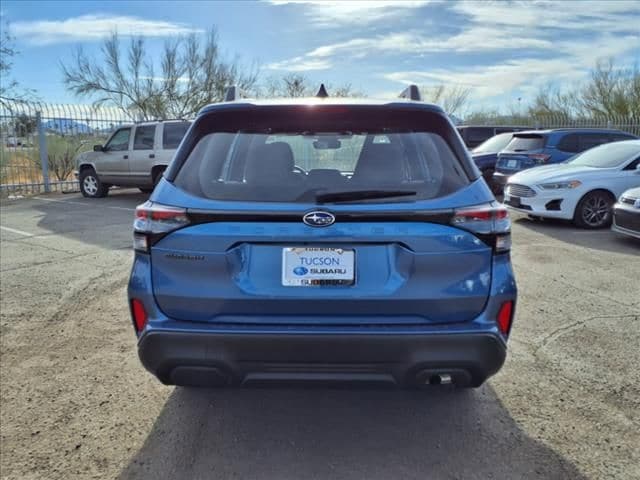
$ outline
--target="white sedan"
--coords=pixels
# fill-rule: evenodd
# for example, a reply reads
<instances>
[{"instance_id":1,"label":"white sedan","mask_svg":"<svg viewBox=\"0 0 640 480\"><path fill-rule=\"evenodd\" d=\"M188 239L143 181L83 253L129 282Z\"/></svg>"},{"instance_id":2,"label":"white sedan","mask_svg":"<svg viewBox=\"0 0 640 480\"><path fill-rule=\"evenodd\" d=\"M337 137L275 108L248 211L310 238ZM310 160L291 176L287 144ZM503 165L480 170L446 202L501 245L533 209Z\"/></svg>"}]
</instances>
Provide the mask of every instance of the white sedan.
<instances>
[{"instance_id":1,"label":"white sedan","mask_svg":"<svg viewBox=\"0 0 640 480\"><path fill-rule=\"evenodd\" d=\"M602 145L586 151L564 163L537 167L522 171L510 177L505 189L504 204L510 209L536 217L545 217L572 220L577 225L584 228L601 228L610 226L612 218L612 208L616 200L625 190L640 186L640 140L629 140Z\"/></svg>"}]
</instances>

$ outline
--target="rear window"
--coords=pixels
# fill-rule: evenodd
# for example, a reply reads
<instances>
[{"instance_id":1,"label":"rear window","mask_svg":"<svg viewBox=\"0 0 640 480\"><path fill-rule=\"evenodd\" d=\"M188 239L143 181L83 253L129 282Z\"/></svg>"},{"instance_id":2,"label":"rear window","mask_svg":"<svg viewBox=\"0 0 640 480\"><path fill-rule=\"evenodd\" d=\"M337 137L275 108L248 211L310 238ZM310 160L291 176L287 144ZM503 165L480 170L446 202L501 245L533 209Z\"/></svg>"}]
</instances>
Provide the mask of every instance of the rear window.
<instances>
[{"instance_id":1,"label":"rear window","mask_svg":"<svg viewBox=\"0 0 640 480\"><path fill-rule=\"evenodd\" d=\"M513 136L511 133L504 133L495 136L487 140L473 150L473 153L496 153L501 151L508 145L511 140Z\"/></svg>"},{"instance_id":2,"label":"rear window","mask_svg":"<svg viewBox=\"0 0 640 480\"><path fill-rule=\"evenodd\" d=\"M190 126L190 122L182 122L178 123L165 123L163 131L163 149L176 149L179 145Z\"/></svg>"},{"instance_id":3,"label":"rear window","mask_svg":"<svg viewBox=\"0 0 640 480\"><path fill-rule=\"evenodd\" d=\"M307 126L291 120L301 128L282 129L266 125L256 128L204 132L192 148L175 178L175 185L192 194L211 199L224 200L266 202L315 202L319 194L371 191L402 192L401 195L378 198L356 198L345 200L353 203L405 201L434 198L447 195L469 184L470 180L453 149L438 131L402 128L396 129L358 128L358 121L352 124L342 115L339 126L352 128L334 130L335 122L329 121L324 125L315 118L313 124Z\"/></svg>"},{"instance_id":4,"label":"rear window","mask_svg":"<svg viewBox=\"0 0 640 480\"><path fill-rule=\"evenodd\" d=\"M512 140L507 146L505 150L515 152L536 150L543 149L545 145L545 136L538 134L515 134Z\"/></svg>"},{"instance_id":5,"label":"rear window","mask_svg":"<svg viewBox=\"0 0 640 480\"><path fill-rule=\"evenodd\" d=\"M463 129L463 136L467 142L471 143L478 144L483 142L494 135L494 127L471 127Z\"/></svg>"}]
</instances>

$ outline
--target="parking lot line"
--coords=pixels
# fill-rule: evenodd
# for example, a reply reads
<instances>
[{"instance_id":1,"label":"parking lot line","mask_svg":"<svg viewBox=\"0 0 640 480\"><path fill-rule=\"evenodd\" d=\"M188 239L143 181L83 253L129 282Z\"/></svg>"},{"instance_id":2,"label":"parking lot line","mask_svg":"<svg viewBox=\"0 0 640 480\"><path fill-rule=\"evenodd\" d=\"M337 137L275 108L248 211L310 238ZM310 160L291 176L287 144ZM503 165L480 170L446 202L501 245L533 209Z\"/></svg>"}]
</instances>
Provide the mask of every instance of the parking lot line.
<instances>
[{"instance_id":1,"label":"parking lot line","mask_svg":"<svg viewBox=\"0 0 640 480\"><path fill-rule=\"evenodd\" d=\"M2 226L0 226L0 229L6 231L20 235L26 237L32 237L36 235L30 233L8 227Z\"/></svg>"},{"instance_id":2,"label":"parking lot line","mask_svg":"<svg viewBox=\"0 0 640 480\"><path fill-rule=\"evenodd\" d=\"M62 200L48 199L37 197L33 197L34 200L57 203L63 203L70 204L79 205L87 207L93 207L94 205L84 202L73 201L67 200ZM131 211L135 211L135 208L122 207L116 206L104 206L105 208L117 210Z\"/></svg>"}]
</instances>

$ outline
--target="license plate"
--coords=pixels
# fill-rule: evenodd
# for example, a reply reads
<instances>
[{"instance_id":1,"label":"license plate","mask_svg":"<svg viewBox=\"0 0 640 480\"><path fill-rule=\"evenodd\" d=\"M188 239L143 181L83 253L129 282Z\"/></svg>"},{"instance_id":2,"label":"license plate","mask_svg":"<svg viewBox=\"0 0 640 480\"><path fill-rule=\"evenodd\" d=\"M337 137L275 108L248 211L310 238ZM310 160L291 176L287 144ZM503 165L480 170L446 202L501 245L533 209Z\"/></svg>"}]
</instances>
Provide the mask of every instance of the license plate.
<instances>
[{"instance_id":1,"label":"license plate","mask_svg":"<svg viewBox=\"0 0 640 480\"><path fill-rule=\"evenodd\" d=\"M354 251L336 248L291 247L283 248L282 263L282 285L287 286L312 286L335 285L350 285L354 283L355 277L354 273L355 255Z\"/></svg>"},{"instance_id":2,"label":"license plate","mask_svg":"<svg viewBox=\"0 0 640 480\"><path fill-rule=\"evenodd\" d=\"M518 166L518 160L508 160L507 163L507 168L517 168Z\"/></svg>"}]
</instances>

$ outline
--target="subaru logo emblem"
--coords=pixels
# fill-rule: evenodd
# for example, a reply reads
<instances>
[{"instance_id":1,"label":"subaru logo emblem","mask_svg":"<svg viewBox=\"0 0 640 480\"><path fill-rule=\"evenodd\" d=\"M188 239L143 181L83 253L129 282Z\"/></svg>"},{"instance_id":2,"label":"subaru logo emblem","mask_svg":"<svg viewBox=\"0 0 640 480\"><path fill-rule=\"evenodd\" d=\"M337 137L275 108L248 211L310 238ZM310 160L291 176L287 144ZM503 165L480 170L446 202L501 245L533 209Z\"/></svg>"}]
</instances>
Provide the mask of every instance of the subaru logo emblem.
<instances>
[{"instance_id":1,"label":"subaru logo emblem","mask_svg":"<svg viewBox=\"0 0 640 480\"><path fill-rule=\"evenodd\" d=\"M335 221L335 216L330 213L322 211L314 211L308 213L303 216L303 222L307 225L315 227L324 227L332 225Z\"/></svg>"},{"instance_id":2,"label":"subaru logo emblem","mask_svg":"<svg viewBox=\"0 0 640 480\"><path fill-rule=\"evenodd\" d=\"M307 268L302 266L298 266L293 269L293 272L295 275L302 276L306 275L308 273L308 269Z\"/></svg>"}]
</instances>

